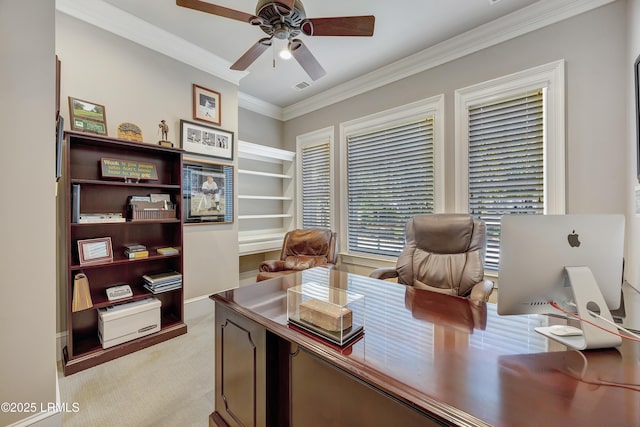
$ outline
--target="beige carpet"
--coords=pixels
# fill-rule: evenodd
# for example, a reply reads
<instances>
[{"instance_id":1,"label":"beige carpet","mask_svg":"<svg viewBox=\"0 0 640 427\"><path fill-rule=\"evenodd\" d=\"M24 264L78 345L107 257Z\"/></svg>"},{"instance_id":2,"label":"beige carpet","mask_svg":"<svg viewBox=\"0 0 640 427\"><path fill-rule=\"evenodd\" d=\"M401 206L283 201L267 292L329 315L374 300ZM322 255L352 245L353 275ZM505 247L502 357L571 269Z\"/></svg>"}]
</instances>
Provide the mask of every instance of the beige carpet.
<instances>
[{"instance_id":1,"label":"beige carpet","mask_svg":"<svg viewBox=\"0 0 640 427\"><path fill-rule=\"evenodd\" d=\"M187 334L67 377L63 375L60 363L58 369L59 375L60 401L70 407L77 401L79 408L78 413L63 413L63 427L112 426L141 427L146 426L208 426L208 418L213 409L213 330L214 316L212 314L189 321Z\"/></svg>"}]
</instances>

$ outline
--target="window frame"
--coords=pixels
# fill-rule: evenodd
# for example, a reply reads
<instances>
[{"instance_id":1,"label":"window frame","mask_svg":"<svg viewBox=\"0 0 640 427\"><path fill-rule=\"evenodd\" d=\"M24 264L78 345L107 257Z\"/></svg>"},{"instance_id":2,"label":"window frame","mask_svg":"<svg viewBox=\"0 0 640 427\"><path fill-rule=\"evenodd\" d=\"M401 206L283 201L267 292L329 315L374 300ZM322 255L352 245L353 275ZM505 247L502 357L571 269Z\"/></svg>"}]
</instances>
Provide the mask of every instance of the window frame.
<instances>
[{"instance_id":1,"label":"window frame","mask_svg":"<svg viewBox=\"0 0 640 427\"><path fill-rule=\"evenodd\" d=\"M428 116L433 116L434 184L434 212L439 213L444 212L445 206L444 194L445 184L444 157L444 94L441 94L402 106L386 110L345 122L340 124L339 133L340 204L340 243L341 253L365 259L395 260L397 257L351 252L348 248L349 231L348 226L348 173L347 138L351 135L373 132L419 120Z\"/></svg>"},{"instance_id":2,"label":"window frame","mask_svg":"<svg viewBox=\"0 0 640 427\"><path fill-rule=\"evenodd\" d=\"M565 155L565 65L564 60L560 60L461 89L455 90L455 212L469 212L469 109L479 104L495 102L533 90L540 89L544 92L543 111L543 145L544 161L543 174L544 196L544 214L564 214L566 207L565 184L566 178Z\"/></svg>"},{"instance_id":3,"label":"window frame","mask_svg":"<svg viewBox=\"0 0 640 427\"><path fill-rule=\"evenodd\" d=\"M335 177L334 154L334 145L335 126L331 126L324 128L309 132L296 137L296 156L297 160L296 169L296 227L301 229L303 222L303 189L302 180L303 176L302 171L302 151L304 148L327 143L329 144L329 161L330 179L329 185L331 189L336 189ZM331 230L336 231L336 205L335 201L336 195L336 191L331 191L330 204L330 226Z\"/></svg>"}]
</instances>

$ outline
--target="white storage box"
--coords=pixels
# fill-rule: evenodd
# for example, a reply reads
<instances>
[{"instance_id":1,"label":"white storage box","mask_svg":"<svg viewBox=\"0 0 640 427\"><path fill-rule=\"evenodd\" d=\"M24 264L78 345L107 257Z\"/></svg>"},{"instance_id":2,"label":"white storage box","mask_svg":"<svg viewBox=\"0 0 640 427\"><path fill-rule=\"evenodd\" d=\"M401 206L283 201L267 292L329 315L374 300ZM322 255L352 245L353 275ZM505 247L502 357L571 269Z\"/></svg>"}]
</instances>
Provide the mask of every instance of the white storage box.
<instances>
[{"instance_id":1,"label":"white storage box","mask_svg":"<svg viewBox=\"0 0 640 427\"><path fill-rule=\"evenodd\" d=\"M156 298L146 298L141 300L100 309L98 310L99 324L99 335L103 348L107 348L144 336L151 334L160 330L161 322L161 317L160 312L161 302Z\"/></svg>"}]
</instances>

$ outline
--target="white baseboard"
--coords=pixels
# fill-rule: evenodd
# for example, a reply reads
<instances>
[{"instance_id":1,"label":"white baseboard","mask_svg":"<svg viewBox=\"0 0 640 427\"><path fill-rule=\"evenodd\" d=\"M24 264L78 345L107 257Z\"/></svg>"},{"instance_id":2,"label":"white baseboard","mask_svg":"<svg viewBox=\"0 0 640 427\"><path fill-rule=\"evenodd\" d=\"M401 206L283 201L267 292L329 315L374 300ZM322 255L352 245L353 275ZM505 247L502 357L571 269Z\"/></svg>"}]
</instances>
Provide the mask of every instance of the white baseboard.
<instances>
[{"instance_id":1,"label":"white baseboard","mask_svg":"<svg viewBox=\"0 0 640 427\"><path fill-rule=\"evenodd\" d=\"M208 295L198 297L187 300L184 303L184 315L185 323L195 318L213 313L214 307L214 302L210 299ZM67 331L63 332L56 333L56 352L58 361L62 360L62 349L66 346L67 340Z\"/></svg>"}]
</instances>

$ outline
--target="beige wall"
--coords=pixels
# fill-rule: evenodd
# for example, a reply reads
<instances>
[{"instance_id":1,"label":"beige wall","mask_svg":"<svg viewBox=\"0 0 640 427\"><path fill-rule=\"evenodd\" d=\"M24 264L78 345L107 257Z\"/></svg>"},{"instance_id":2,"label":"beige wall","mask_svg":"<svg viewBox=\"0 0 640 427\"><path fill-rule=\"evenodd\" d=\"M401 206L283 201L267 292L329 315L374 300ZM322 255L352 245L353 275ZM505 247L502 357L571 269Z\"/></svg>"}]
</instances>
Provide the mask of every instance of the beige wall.
<instances>
[{"instance_id":1,"label":"beige wall","mask_svg":"<svg viewBox=\"0 0 640 427\"><path fill-rule=\"evenodd\" d=\"M133 122L142 128L144 141L156 144L160 137L157 124L164 118L170 126L169 139L179 146L180 136L179 119L192 120L192 83L197 84L221 93L222 108L221 112L222 128L233 132L237 142L238 122L237 86L151 50L61 13L56 13L56 50L62 61L62 114L68 116L68 95L100 104L105 105L109 136L117 136L117 124L124 122ZM184 286L185 300L206 296L238 285L237 221L232 224L208 225L185 225L184 230ZM59 330L65 330L65 322L62 317L59 321ZM234 167L237 162L237 143L234 146ZM63 300L59 304L61 316L64 317Z\"/></svg>"},{"instance_id":2,"label":"beige wall","mask_svg":"<svg viewBox=\"0 0 640 427\"><path fill-rule=\"evenodd\" d=\"M0 307L0 338L2 345L0 356L0 402L34 402L40 412L40 406L56 402L55 286L55 188L55 101L54 3L49 0L2 0L0 4L0 122L3 140L0 144L0 164L3 207L0 211L3 251L1 266L2 273ZM13 413L0 411L0 425L6 425L37 414L30 412Z\"/></svg>"},{"instance_id":3,"label":"beige wall","mask_svg":"<svg viewBox=\"0 0 640 427\"><path fill-rule=\"evenodd\" d=\"M637 168L636 163L638 134L636 128L636 121L638 117L636 109L634 91L635 84L633 70L634 63L640 54L640 0L628 0L627 24L628 32L628 52L625 71L625 80L629 86L627 93L628 119L627 131L628 129L627 143L628 165L629 172L627 178L628 185L627 190L628 209L627 214L627 229L628 229L626 275L627 280L637 288L640 288L640 201L636 201L636 191L640 192L640 185L637 178ZM637 316L640 317L640 307L637 307Z\"/></svg>"},{"instance_id":4,"label":"beige wall","mask_svg":"<svg viewBox=\"0 0 640 427\"><path fill-rule=\"evenodd\" d=\"M284 123L279 120L259 114L241 107L238 112L239 134L239 139L245 141L277 148L283 148L284 140Z\"/></svg>"},{"instance_id":5,"label":"beige wall","mask_svg":"<svg viewBox=\"0 0 640 427\"><path fill-rule=\"evenodd\" d=\"M572 213L624 213L626 204L627 160L626 95L628 88L626 78L626 1L618 1L603 7L486 49L292 120L285 122L285 149L294 149L297 135L330 126L336 126L335 142L339 144L339 123L440 94L445 94L445 154L447 210L454 210L454 90L561 59L566 59L567 212ZM336 166L339 152L336 148Z\"/></svg>"}]
</instances>

